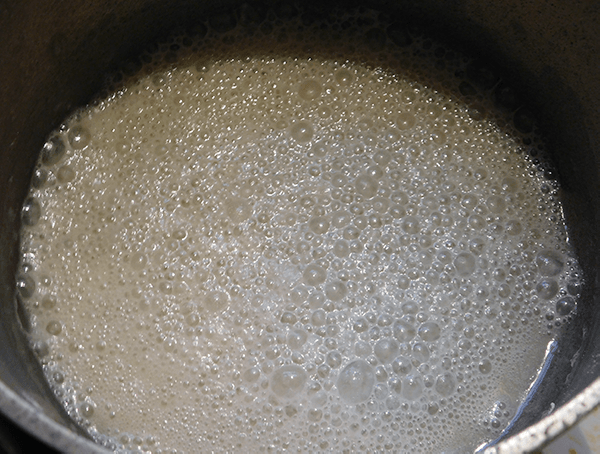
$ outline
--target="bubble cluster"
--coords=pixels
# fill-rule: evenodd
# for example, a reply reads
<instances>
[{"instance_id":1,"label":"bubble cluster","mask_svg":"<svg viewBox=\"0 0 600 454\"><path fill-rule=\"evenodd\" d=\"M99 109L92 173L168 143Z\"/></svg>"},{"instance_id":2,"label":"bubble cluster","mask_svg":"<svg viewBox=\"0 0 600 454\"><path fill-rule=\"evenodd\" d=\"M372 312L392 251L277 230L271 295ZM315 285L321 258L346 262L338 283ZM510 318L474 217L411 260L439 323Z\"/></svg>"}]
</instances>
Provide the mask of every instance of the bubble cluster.
<instances>
[{"instance_id":1,"label":"bubble cluster","mask_svg":"<svg viewBox=\"0 0 600 454\"><path fill-rule=\"evenodd\" d=\"M546 348L576 312L582 275L567 238L556 181L546 179L547 164L538 157L544 145L534 133L520 134L494 107L493 85L486 88L460 77L474 72L469 61L368 11L328 19L330 27L308 26L293 14L283 22L275 11L257 22L239 22L227 13L212 17L194 36L177 36L142 56L140 73L115 78L107 95L70 117L44 145L22 213L22 262L16 279L19 296L31 318L31 344L57 397L69 413L98 442L114 449L148 452L240 451L375 452L466 452L499 435L512 418L543 361Z\"/></svg>"}]
</instances>

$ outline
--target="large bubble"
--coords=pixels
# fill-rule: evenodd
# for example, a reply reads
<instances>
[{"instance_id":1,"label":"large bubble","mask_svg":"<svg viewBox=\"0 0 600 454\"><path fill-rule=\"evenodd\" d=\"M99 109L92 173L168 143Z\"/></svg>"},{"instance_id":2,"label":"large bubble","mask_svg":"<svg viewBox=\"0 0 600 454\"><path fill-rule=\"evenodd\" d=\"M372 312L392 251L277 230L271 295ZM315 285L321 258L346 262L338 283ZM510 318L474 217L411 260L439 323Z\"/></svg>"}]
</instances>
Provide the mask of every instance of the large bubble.
<instances>
[{"instance_id":1,"label":"large bubble","mask_svg":"<svg viewBox=\"0 0 600 454\"><path fill-rule=\"evenodd\" d=\"M389 338L380 339L375 345L374 350L375 356L383 363L388 363L394 358L395 358L399 350L398 343L393 339Z\"/></svg>"},{"instance_id":2,"label":"large bubble","mask_svg":"<svg viewBox=\"0 0 600 454\"><path fill-rule=\"evenodd\" d=\"M49 166L57 163L61 161L64 156L66 152L66 148L64 143L62 139L58 136L53 136L45 143L42 149L41 156L41 162Z\"/></svg>"},{"instance_id":3,"label":"large bubble","mask_svg":"<svg viewBox=\"0 0 600 454\"><path fill-rule=\"evenodd\" d=\"M286 365L276 370L273 374L271 380L271 388L278 397L291 398L297 396L302 390L307 379L307 375L305 371L301 366L293 365Z\"/></svg>"},{"instance_id":4,"label":"large bubble","mask_svg":"<svg viewBox=\"0 0 600 454\"><path fill-rule=\"evenodd\" d=\"M337 388L341 397L348 403L355 404L365 401L369 398L375 382L375 378L373 368L365 360L359 359L348 364L340 373L337 382Z\"/></svg>"},{"instance_id":5,"label":"large bubble","mask_svg":"<svg viewBox=\"0 0 600 454\"><path fill-rule=\"evenodd\" d=\"M475 270L476 266L476 262L475 258L472 254L468 253L461 253L455 258L454 263L455 267L459 275L464 276L468 276L472 274Z\"/></svg>"},{"instance_id":6,"label":"large bubble","mask_svg":"<svg viewBox=\"0 0 600 454\"><path fill-rule=\"evenodd\" d=\"M293 124L290 131L291 135L297 142L302 143L306 143L310 141L313 137L314 133L314 128L312 124L306 121L300 121Z\"/></svg>"},{"instance_id":7,"label":"large bubble","mask_svg":"<svg viewBox=\"0 0 600 454\"><path fill-rule=\"evenodd\" d=\"M320 83L314 79L310 79L302 82L300 85L298 93L302 99L309 101L313 100L320 96L322 91L322 87Z\"/></svg>"},{"instance_id":8,"label":"large bubble","mask_svg":"<svg viewBox=\"0 0 600 454\"><path fill-rule=\"evenodd\" d=\"M377 180L371 176L367 174L359 175L355 180L355 188L357 193L361 195L367 199L373 198L377 193L379 184Z\"/></svg>"},{"instance_id":9,"label":"large bubble","mask_svg":"<svg viewBox=\"0 0 600 454\"><path fill-rule=\"evenodd\" d=\"M544 276L555 276L559 274L563 268L564 264L564 260L560 254L556 252L547 250L539 253L538 254L535 261L541 274Z\"/></svg>"}]
</instances>

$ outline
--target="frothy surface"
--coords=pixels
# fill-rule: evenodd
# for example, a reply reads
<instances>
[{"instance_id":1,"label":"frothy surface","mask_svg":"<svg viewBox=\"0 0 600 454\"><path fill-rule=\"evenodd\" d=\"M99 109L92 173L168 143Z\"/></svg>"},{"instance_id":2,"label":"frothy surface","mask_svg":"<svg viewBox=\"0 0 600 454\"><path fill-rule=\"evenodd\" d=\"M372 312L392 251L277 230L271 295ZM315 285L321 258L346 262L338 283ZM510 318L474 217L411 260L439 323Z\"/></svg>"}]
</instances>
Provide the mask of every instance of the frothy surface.
<instances>
[{"instance_id":1,"label":"frothy surface","mask_svg":"<svg viewBox=\"0 0 600 454\"><path fill-rule=\"evenodd\" d=\"M118 90L70 118L45 146L23 214L21 294L31 314L33 344L55 393L74 419L102 443L112 447L154 452L239 451L331 451L464 452L496 437L509 422L542 363L546 347L575 310L580 269L569 247L555 182L544 179L544 164L528 158L522 137L489 111L490 104L481 94L465 100L465 82L454 76L465 63L461 56L447 57L441 66L429 41L417 40L407 47L384 47L369 57L361 36L339 31L335 52L313 55L323 32L275 22L254 37L258 45L244 47L242 30L195 39L180 37L148 57L139 74L125 81ZM209 56L198 49L216 49Z\"/></svg>"}]
</instances>

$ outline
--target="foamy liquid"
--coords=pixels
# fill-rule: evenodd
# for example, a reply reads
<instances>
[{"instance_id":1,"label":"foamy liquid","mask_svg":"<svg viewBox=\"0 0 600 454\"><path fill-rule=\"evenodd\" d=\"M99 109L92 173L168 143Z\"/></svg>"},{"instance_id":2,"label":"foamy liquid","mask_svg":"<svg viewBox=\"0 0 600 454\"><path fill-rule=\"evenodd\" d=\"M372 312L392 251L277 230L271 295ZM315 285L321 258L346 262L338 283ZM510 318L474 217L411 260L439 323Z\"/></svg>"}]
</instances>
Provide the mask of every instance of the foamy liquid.
<instances>
[{"instance_id":1,"label":"foamy liquid","mask_svg":"<svg viewBox=\"0 0 600 454\"><path fill-rule=\"evenodd\" d=\"M466 452L498 436L514 415L543 361L547 346L574 311L580 271L568 241L556 184L543 178L543 167L528 158L522 137L489 111L490 102L481 95L476 110L451 90L461 84L453 68L435 70L434 49L420 39L407 48L389 47L370 57L360 35L341 34L335 52L310 53L321 44L321 31L276 23L245 48L239 28L224 37L212 32L204 39L180 37L151 56L139 74L125 81L116 91L73 116L47 141L23 212L21 294L31 316L33 344L52 388L71 416L99 442L114 448L151 452L266 451L339 452ZM457 56L451 63L459 67L465 60Z\"/></svg>"}]
</instances>

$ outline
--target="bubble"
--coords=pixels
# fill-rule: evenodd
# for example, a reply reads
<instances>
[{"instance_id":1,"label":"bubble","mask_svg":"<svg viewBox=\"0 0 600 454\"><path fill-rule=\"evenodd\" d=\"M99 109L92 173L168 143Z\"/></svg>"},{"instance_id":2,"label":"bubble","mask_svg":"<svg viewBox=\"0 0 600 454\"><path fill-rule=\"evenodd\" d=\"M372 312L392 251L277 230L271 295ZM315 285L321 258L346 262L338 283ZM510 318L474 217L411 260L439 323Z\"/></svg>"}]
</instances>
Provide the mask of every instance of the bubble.
<instances>
[{"instance_id":1,"label":"bubble","mask_svg":"<svg viewBox=\"0 0 600 454\"><path fill-rule=\"evenodd\" d=\"M291 126L290 132L293 139L300 143L307 143L313 138L314 134L314 129L311 123L304 121L298 121Z\"/></svg>"},{"instance_id":2,"label":"bubble","mask_svg":"<svg viewBox=\"0 0 600 454\"><path fill-rule=\"evenodd\" d=\"M354 346L354 352L358 357L363 358L366 356L370 355L373 350L373 347L367 342L362 341L358 341Z\"/></svg>"},{"instance_id":3,"label":"bubble","mask_svg":"<svg viewBox=\"0 0 600 454\"><path fill-rule=\"evenodd\" d=\"M36 189L40 189L44 187L48 182L52 174L46 169L41 167L37 167L34 171L31 182L31 186Z\"/></svg>"},{"instance_id":4,"label":"bubble","mask_svg":"<svg viewBox=\"0 0 600 454\"><path fill-rule=\"evenodd\" d=\"M308 419L310 421L316 422L321 420L323 413L324 412L320 409L315 408L309 409L307 413Z\"/></svg>"},{"instance_id":5,"label":"bubble","mask_svg":"<svg viewBox=\"0 0 600 454\"><path fill-rule=\"evenodd\" d=\"M374 351L375 355L381 363L386 363L390 362L394 358L395 358L399 350L398 343L394 339L388 338L385 338L378 340L374 347Z\"/></svg>"},{"instance_id":6,"label":"bubble","mask_svg":"<svg viewBox=\"0 0 600 454\"><path fill-rule=\"evenodd\" d=\"M252 367L244 372L243 377L244 380L249 383L253 383L257 381L260 377L261 373L259 368L257 367Z\"/></svg>"},{"instance_id":7,"label":"bubble","mask_svg":"<svg viewBox=\"0 0 600 454\"><path fill-rule=\"evenodd\" d=\"M359 359L347 364L340 373L336 385L341 398L351 404L356 404L365 401L370 397L375 381L374 373L372 368L365 360Z\"/></svg>"},{"instance_id":8,"label":"bubble","mask_svg":"<svg viewBox=\"0 0 600 454\"><path fill-rule=\"evenodd\" d=\"M358 241L352 241L350 244L350 252L353 253L359 253L363 251L364 245L362 242Z\"/></svg>"},{"instance_id":9,"label":"bubble","mask_svg":"<svg viewBox=\"0 0 600 454\"><path fill-rule=\"evenodd\" d=\"M390 215L395 219L399 219L405 216L406 215L406 211L403 206L396 204L397 205L392 205L389 210Z\"/></svg>"},{"instance_id":10,"label":"bubble","mask_svg":"<svg viewBox=\"0 0 600 454\"><path fill-rule=\"evenodd\" d=\"M389 199L382 197L376 197L372 199L372 202L373 210L380 213L385 213L388 211L389 205Z\"/></svg>"},{"instance_id":11,"label":"bubble","mask_svg":"<svg viewBox=\"0 0 600 454\"><path fill-rule=\"evenodd\" d=\"M553 251L541 251L536 257L536 263L540 272L544 276L556 276L562 271L563 267L563 259L560 254Z\"/></svg>"},{"instance_id":12,"label":"bubble","mask_svg":"<svg viewBox=\"0 0 600 454\"><path fill-rule=\"evenodd\" d=\"M136 252L131 256L130 263L132 268L139 271L145 268L145 267L147 263L147 258L144 254L140 252Z\"/></svg>"},{"instance_id":13,"label":"bubble","mask_svg":"<svg viewBox=\"0 0 600 454\"><path fill-rule=\"evenodd\" d=\"M369 324L367 320L363 318L359 318L354 322L353 327L354 331L360 333L364 332L369 328Z\"/></svg>"},{"instance_id":14,"label":"bubble","mask_svg":"<svg viewBox=\"0 0 600 454\"><path fill-rule=\"evenodd\" d=\"M386 166L391 160L391 158L390 153L384 150L379 150L373 155L373 159L374 161L375 162L381 166Z\"/></svg>"},{"instance_id":15,"label":"bubble","mask_svg":"<svg viewBox=\"0 0 600 454\"><path fill-rule=\"evenodd\" d=\"M32 348L33 352L39 357L42 358L49 355L50 353L50 349L48 343L44 341L37 341L33 344ZM58 384L62 383L62 381L56 380L55 380ZM63 375L58 372L55 374L58 374Z\"/></svg>"},{"instance_id":16,"label":"bubble","mask_svg":"<svg viewBox=\"0 0 600 454\"><path fill-rule=\"evenodd\" d=\"M186 316L185 320L188 325L192 327L197 326L200 322L200 317L195 313L191 313Z\"/></svg>"},{"instance_id":17,"label":"bubble","mask_svg":"<svg viewBox=\"0 0 600 454\"><path fill-rule=\"evenodd\" d=\"M174 289L173 283L169 281L163 281L159 283L158 287L160 291L166 294L172 294Z\"/></svg>"},{"instance_id":18,"label":"bubble","mask_svg":"<svg viewBox=\"0 0 600 454\"><path fill-rule=\"evenodd\" d=\"M224 199L223 203L226 212L230 219L235 222L240 223L247 220L252 216L253 212L253 205L243 198L232 197Z\"/></svg>"},{"instance_id":19,"label":"bubble","mask_svg":"<svg viewBox=\"0 0 600 454\"><path fill-rule=\"evenodd\" d=\"M217 291L213 291L208 294L204 300L205 306L209 311L216 312L222 312L228 307L229 303L229 295L225 292Z\"/></svg>"},{"instance_id":20,"label":"bubble","mask_svg":"<svg viewBox=\"0 0 600 454\"><path fill-rule=\"evenodd\" d=\"M419 220L412 216L406 216L403 220L401 224L402 229L407 233L410 234L415 234L420 232Z\"/></svg>"},{"instance_id":21,"label":"bubble","mask_svg":"<svg viewBox=\"0 0 600 454\"><path fill-rule=\"evenodd\" d=\"M472 274L475 270L476 264L475 258L472 254L468 253L461 253L454 259L454 265L459 275L464 276L468 276Z\"/></svg>"},{"instance_id":22,"label":"bubble","mask_svg":"<svg viewBox=\"0 0 600 454\"><path fill-rule=\"evenodd\" d=\"M322 91L322 87L320 83L313 79L303 81L300 85L298 93L301 98L308 101L314 100L320 96Z\"/></svg>"},{"instance_id":23,"label":"bubble","mask_svg":"<svg viewBox=\"0 0 600 454\"><path fill-rule=\"evenodd\" d=\"M410 401L416 400L421 396L423 388L423 381L421 377L417 376L409 375L403 379L402 384L402 393L403 397Z\"/></svg>"},{"instance_id":24,"label":"bubble","mask_svg":"<svg viewBox=\"0 0 600 454\"><path fill-rule=\"evenodd\" d=\"M87 147L91 139L91 135L89 131L85 128L81 126L74 126L69 130L68 135L68 141L71 146L74 150L79 150L83 149Z\"/></svg>"},{"instance_id":25,"label":"bubble","mask_svg":"<svg viewBox=\"0 0 600 454\"><path fill-rule=\"evenodd\" d=\"M317 216L310 219L308 225L310 229L315 233L320 235L325 233L329 230L330 224L329 220L325 217L321 216Z\"/></svg>"},{"instance_id":26,"label":"bubble","mask_svg":"<svg viewBox=\"0 0 600 454\"><path fill-rule=\"evenodd\" d=\"M368 222L371 227L375 229L376 229L380 228L383 224L381 217L377 214L370 214L368 218Z\"/></svg>"},{"instance_id":27,"label":"bubble","mask_svg":"<svg viewBox=\"0 0 600 454\"><path fill-rule=\"evenodd\" d=\"M353 75L352 74L348 69L342 68L337 71L336 70L335 76L334 76L337 83L341 86L349 86L353 79Z\"/></svg>"},{"instance_id":28,"label":"bubble","mask_svg":"<svg viewBox=\"0 0 600 454\"><path fill-rule=\"evenodd\" d=\"M403 112L398 115L396 120L396 124L398 128L402 130L406 130L412 128L416 123L416 119L414 115L412 113L408 112Z\"/></svg>"},{"instance_id":29,"label":"bubble","mask_svg":"<svg viewBox=\"0 0 600 454\"><path fill-rule=\"evenodd\" d=\"M398 356L400 357L395 358L392 364L392 368L395 373L399 375L406 375L411 371L412 367L412 363L409 358L402 356Z\"/></svg>"},{"instance_id":30,"label":"bubble","mask_svg":"<svg viewBox=\"0 0 600 454\"><path fill-rule=\"evenodd\" d=\"M340 239L335 242L333 246L333 253L338 257L343 258L348 256L350 252L350 248L347 241L346 240L342 240Z\"/></svg>"},{"instance_id":31,"label":"bubble","mask_svg":"<svg viewBox=\"0 0 600 454\"><path fill-rule=\"evenodd\" d=\"M393 320L392 316L388 314L382 314L377 318L377 323L380 327L384 327L388 326L392 324Z\"/></svg>"},{"instance_id":32,"label":"bubble","mask_svg":"<svg viewBox=\"0 0 600 454\"><path fill-rule=\"evenodd\" d=\"M392 202L402 206L406 205L408 203L409 199L408 195L405 192L401 191L395 191L397 192L393 192L390 198Z\"/></svg>"},{"instance_id":33,"label":"bubble","mask_svg":"<svg viewBox=\"0 0 600 454\"><path fill-rule=\"evenodd\" d=\"M439 407L437 403L433 402L429 402L427 406L427 410L428 414L433 415L434 415L439 411Z\"/></svg>"},{"instance_id":34,"label":"bubble","mask_svg":"<svg viewBox=\"0 0 600 454\"><path fill-rule=\"evenodd\" d=\"M558 300L556 304L556 310L559 315L564 316L568 315L576 308L576 303L574 299L570 297L565 297Z\"/></svg>"},{"instance_id":35,"label":"bubble","mask_svg":"<svg viewBox=\"0 0 600 454\"><path fill-rule=\"evenodd\" d=\"M369 199L373 198L377 193L379 185L378 181L369 175L364 174L359 176L355 179L355 188L356 192L364 197L364 198Z\"/></svg>"},{"instance_id":36,"label":"bubble","mask_svg":"<svg viewBox=\"0 0 600 454\"><path fill-rule=\"evenodd\" d=\"M491 372L492 368L492 364L489 359L484 359L479 362L478 367L479 371L484 374L488 374Z\"/></svg>"},{"instance_id":37,"label":"bubble","mask_svg":"<svg viewBox=\"0 0 600 454\"><path fill-rule=\"evenodd\" d=\"M299 304L303 303L308 298L309 294L308 289L303 285L301 284L296 286L291 290L289 291L288 296L293 303Z\"/></svg>"},{"instance_id":38,"label":"bubble","mask_svg":"<svg viewBox=\"0 0 600 454\"><path fill-rule=\"evenodd\" d=\"M468 209L468 210L472 210L479 204L479 200L478 197L472 194L465 194L461 200L461 205Z\"/></svg>"},{"instance_id":39,"label":"bubble","mask_svg":"<svg viewBox=\"0 0 600 454\"><path fill-rule=\"evenodd\" d=\"M486 243L483 239L479 238L473 238L469 240L469 250L474 254L480 256L484 250Z\"/></svg>"},{"instance_id":40,"label":"bubble","mask_svg":"<svg viewBox=\"0 0 600 454\"><path fill-rule=\"evenodd\" d=\"M435 385L435 389L441 396L446 397L450 396L454 392L456 388L456 380L453 375L449 372L445 372L437 377Z\"/></svg>"},{"instance_id":41,"label":"bubble","mask_svg":"<svg viewBox=\"0 0 600 454\"><path fill-rule=\"evenodd\" d=\"M378 166L376 165L371 165L367 170L366 175L367 175L377 180L379 180L384 174L383 170Z\"/></svg>"},{"instance_id":42,"label":"bubble","mask_svg":"<svg viewBox=\"0 0 600 454\"><path fill-rule=\"evenodd\" d=\"M308 302L311 308L317 308L322 307L325 302L325 296L321 293L312 293L308 298Z\"/></svg>"},{"instance_id":43,"label":"bubble","mask_svg":"<svg viewBox=\"0 0 600 454\"><path fill-rule=\"evenodd\" d=\"M58 182L64 183L69 182L75 179L76 174L75 172L71 166L66 165L59 168L56 174Z\"/></svg>"},{"instance_id":44,"label":"bubble","mask_svg":"<svg viewBox=\"0 0 600 454\"><path fill-rule=\"evenodd\" d=\"M403 320L396 320L393 325L393 336L401 343L407 342L411 340L416 334L416 329L412 325L407 322Z\"/></svg>"},{"instance_id":45,"label":"bubble","mask_svg":"<svg viewBox=\"0 0 600 454\"><path fill-rule=\"evenodd\" d=\"M24 274L26 275L21 275L17 277L16 283L16 287L19 294L22 298L27 299L32 297L36 290L36 284L34 279L30 275Z\"/></svg>"},{"instance_id":46,"label":"bubble","mask_svg":"<svg viewBox=\"0 0 600 454\"><path fill-rule=\"evenodd\" d=\"M344 228L343 237L347 240L357 240L360 235L360 231L357 227L353 226L348 226L345 230Z\"/></svg>"},{"instance_id":47,"label":"bubble","mask_svg":"<svg viewBox=\"0 0 600 454\"><path fill-rule=\"evenodd\" d=\"M57 371L53 373L52 378L57 384L61 384L64 382L64 378L65 378L63 373L59 371Z\"/></svg>"},{"instance_id":48,"label":"bubble","mask_svg":"<svg viewBox=\"0 0 600 454\"><path fill-rule=\"evenodd\" d=\"M314 264L310 264L312 265L307 266L303 274L304 280L307 284L313 286L317 286L325 282L327 275L327 271L320 266Z\"/></svg>"},{"instance_id":49,"label":"bubble","mask_svg":"<svg viewBox=\"0 0 600 454\"><path fill-rule=\"evenodd\" d=\"M419 311L419 307L418 303L412 300L410 300L401 304L401 308L403 313L406 314L415 314Z\"/></svg>"},{"instance_id":50,"label":"bubble","mask_svg":"<svg viewBox=\"0 0 600 454\"><path fill-rule=\"evenodd\" d=\"M36 199L32 197L28 197L25 201L22 210L22 220L23 224L28 226L32 226L36 225L39 221L41 217L42 211L40 204Z\"/></svg>"},{"instance_id":51,"label":"bubble","mask_svg":"<svg viewBox=\"0 0 600 454\"><path fill-rule=\"evenodd\" d=\"M292 312L288 311L284 311L282 315L280 321L285 324L290 324L292 325L296 323L297 319L296 315Z\"/></svg>"},{"instance_id":52,"label":"bubble","mask_svg":"<svg viewBox=\"0 0 600 454\"><path fill-rule=\"evenodd\" d=\"M369 223L369 219L364 216L356 216L353 221L354 224L358 229L363 230L367 227ZM355 236L357 237L359 236L359 232L357 230Z\"/></svg>"},{"instance_id":53,"label":"bubble","mask_svg":"<svg viewBox=\"0 0 600 454\"><path fill-rule=\"evenodd\" d=\"M505 199L499 196L493 195L487 199L486 204L489 210L493 213L500 213L504 211L506 207Z\"/></svg>"},{"instance_id":54,"label":"bubble","mask_svg":"<svg viewBox=\"0 0 600 454\"><path fill-rule=\"evenodd\" d=\"M503 283L498 288L498 295L503 298L505 298L509 297L511 293L511 289L510 288L507 284Z\"/></svg>"},{"instance_id":55,"label":"bubble","mask_svg":"<svg viewBox=\"0 0 600 454\"><path fill-rule=\"evenodd\" d=\"M160 145L155 146L153 150L155 156L160 157L164 157L168 152L169 154L169 148L168 146L163 144L158 144Z\"/></svg>"},{"instance_id":56,"label":"bubble","mask_svg":"<svg viewBox=\"0 0 600 454\"><path fill-rule=\"evenodd\" d=\"M62 326L60 322L53 320L49 321L46 327L46 331L50 334L56 336L60 334L62 330Z\"/></svg>"},{"instance_id":57,"label":"bubble","mask_svg":"<svg viewBox=\"0 0 600 454\"><path fill-rule=\"evenodd\" d=\"M325 287L325 293L327 297L332 301L339 301L345 297L347 293L347 289L346 285L342 282L338 281L328 283Z\"/></svg>"},{"instance_id":58,"label":"bubble","mask_svg":"<svg viewBox=\"0 0 600 454\"><path fill-rule=\"evenodd\" d=\"M326 105L322 105L317 109L317 113L320 117L325 118L329 118L332 113L332 111L330 107Z\"/></svg>"},{"instance_id":59,"label":"bubble","mask_svg":"<svg viewBox=\"0 0 600 454\"><path fill-rule=\"evenodd\" d=\"M510 235L515 236L521 234L523 230L523 228L520 222L516 220L508 220L506 224L506 232Z\"/></svg>"},{"instance_id":60,"label":"bubble","mask_svg":"<svg viewBox=\"0 0 600 454\"><path fill-rule=\"evenodd\" d=\"M425 341L432 342L439 339L441 332L440 328L438 324L434 322L425 322L419 327L418 332L419 336Z\"/></svg>"},{"instance_id":61,"label":"bubble","mask_svg":"<svg viewBox=\"0 0 600 454\"><path fill-rule=\"evenodd\" d=\"M412 355L413 359L420 363L427 362L430 356L430 353L428 348L424 343L418 342L412 346Z\"/></svg>"},{"instance_id":62,"label":"bubble","mask_svg":"<svg viewBox=\"0 0 600 454\"><path fill-rule=\"evenodd\" d=\"M275 371L272 376L271 381L271 388L276 395L286 398L291 398L297 396L302 391L307 379L307 374L301 366L295 365L285 365Z\"/></svg>"},{"instance_id":63,"label":"bubble","mask_svg":"<svg viewBox=\"0 0 600 454\"><path fill-rule=\"evenodd\" d=\"M468 223L470 227L476 230L480 230L484 228L486 225L486 221L480 216L475 214L468 217Z\"/></svg>"},{"instance_id":64,"label":"bubble","mask_svg":"<svg viewBox=\"0 0 600 454\"><path fill-rule=\"evenodd\" d=\"M94 404L93 404L89 402L85 402L81 404L79 408L81 413L83 417L89 418L93 416L95 408Z\"/></svg>"},{"instance_id":65,"label":"bubble","mask_svg":"<svg viewBox=\"0 0 600 454\"><path fill-rule=\"evenodd\" d=\"M473 176L474 174L475 179L479 181L486 179L488 175L488 171L484 168L479 168L475 170Z\"/></svg>"},{"instance_id":66,"label":"bubble","mask_svg":"<svg viewBox=\"0 0 600 454\"><path fill-rule=\"evenodd\" d=\"M515 192L519 189L519 185L516 179L509 177L502 179L502 181L501 186L503 191L508 192L514 193Z\"/></svg>"},{"instance_id":67,"label":"bubble","mask_svg":"<svg viewBox=\"0 0 600 454\"><path fill-rule=\"evenodd\" d=\"M55 307L57 302L55 297L51 295L45 295L42 299L42 307L45 309L51 309Z\"/></svg>"},{"instance_id":68,"label":"bubble","mask_svg":"<svg viewBox=\"0 0 600 454\"><path fill-rule=\"evenodd\" d=\"M311 146L311 150L310 152L314 157L319 158L325 157L328 149L326 143L322 141L320 141L315 143Z\"/></svg>"},{"instance_id":69,"label":"bubble","mask_svg":"<svg viewBox=\"0 0 600 454\"><path fill-rule=\"evenodd\" d=\"M388 396L389 392L387 385L380 383L376 385L375 384L374 393L374 397L379 400L383 400Z\"/></svg>"},{"instance_id":70,"label":"bubble","mask_svg":"<svg viewBox=\"0 0 600 454\"><path fill-rule=\"evenodd\" d=\"M336 369L341 366L343 358L341 354L337 351L332 351L328 353L326 358L326 362L331 368Z\"/></svg>"},{"instance_id":71,"label":"bubble","mask_svg":"<svg viewBox=\"0 0 600 454\"><path fill-rule=\"evenodd\" d=\"M559 289L558 284L555 280L548 279L542 281L537 284L536 289L537 293L542 299L549 300L557 294Z\"/></svg>"},{"instance_id":72,"label":"bubble","mask_svg":"<svg viewBox=\"0 0 600 454\"><path fill-rule=\"evenodd\" d=\"M61 161L64 156L66 152L66 148L64 143L62 139L58 136L54 136L49 139L44 145L41 152L41 157L42 163L49 166L57 163Z\"/></svg>"},{"instance_id":73,"label":"bubble","mask_svg":"<svg viewBox=\"0 0 600 454\"><path fill-rule=\"evenodd\" d=\"M339 210L331 215L331 222L332 226L336 228L340 228L344 227L350 223L352 219L352 215L348 211L344 210Z\"/></svg>"},{"instance_id":74,"label":"bubble","mask_svg":"<svg viewBox=\"0 0 600 454\"><path fill-rule=\"evenodd\" d=\"M457 344L460 350L466 352L472 347L472 342L467 339L461 339Z\"/></svg>"},{"instance_id":75,"label":"bubble","mask_svg":"<svg viewBox=\"0 0 600 454\"><path fill-rule=\"evenodd\" d=\"M331 177L330 181L331 183L334 187L338 187L340 188L344 186L348 183L348 178L344 175L341 173L334 173Z\"/></svg>"},{"instance_id":76,"label":"bubble","mask_svg":"<svg viewBox=\"0 0 600 454\"><path fill-rule=\"evenodd\" d=\"M321 326L325 325L327 319L326 312L322 309L318 309L313 312L313 313L311 317L311 321L314 326Z\"/></svg>"}]
</instances>

